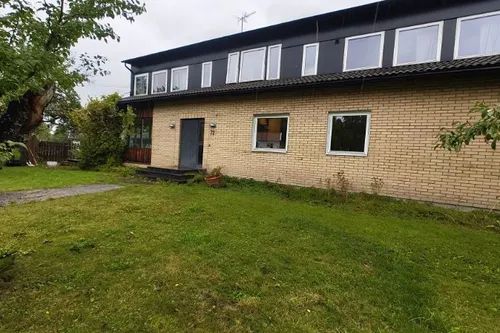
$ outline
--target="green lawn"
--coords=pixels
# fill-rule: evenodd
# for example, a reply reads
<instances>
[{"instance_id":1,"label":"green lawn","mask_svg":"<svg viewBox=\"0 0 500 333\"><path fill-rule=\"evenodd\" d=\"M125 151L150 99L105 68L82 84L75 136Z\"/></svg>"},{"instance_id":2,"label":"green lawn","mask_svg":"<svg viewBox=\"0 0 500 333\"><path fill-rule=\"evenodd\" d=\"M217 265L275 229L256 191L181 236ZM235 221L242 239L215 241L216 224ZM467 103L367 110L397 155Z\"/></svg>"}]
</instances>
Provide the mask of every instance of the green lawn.
<instances>
[{"instance_id":1,"label":"green lawn","mask_svg":"<svg viewBox=\"0 0 500 333\"><path fill-rule=\"evenodd\" d=\"M116 173L91 171L84 171L74 168L63 168L51 169L44 167L4 167L0 172L0 192L37 189L42 188L52 188L77 185L99 183L112 183L117 181L118 177Z\"/></svg>"},{"instance_id":2,"label":"green lawn","mask_svg":"<svg viewBox=\"0 0 500 333\"><path fill-rule=\"evenodd\" d=\"M250 332L495 332L500 326L500 234L494 231L441 221L430 207L427 218L422 205L418 214L409 213L405 216L380 200L377 213L368 213L376 200L366 206L351 204L338 205L312 204L296 199L285 198L283 194L264 186L231 185L221 189L211 189L201 185L173 185L161 184L130 184L117 191L0 208L0 245L18 251L11 281L0 284L0 332L175 332L212 331ZM444 210L437 210L455 221L472 215ZM408 210L413 211L416 206L408 203Z\"/></svg>"}]
</instances>

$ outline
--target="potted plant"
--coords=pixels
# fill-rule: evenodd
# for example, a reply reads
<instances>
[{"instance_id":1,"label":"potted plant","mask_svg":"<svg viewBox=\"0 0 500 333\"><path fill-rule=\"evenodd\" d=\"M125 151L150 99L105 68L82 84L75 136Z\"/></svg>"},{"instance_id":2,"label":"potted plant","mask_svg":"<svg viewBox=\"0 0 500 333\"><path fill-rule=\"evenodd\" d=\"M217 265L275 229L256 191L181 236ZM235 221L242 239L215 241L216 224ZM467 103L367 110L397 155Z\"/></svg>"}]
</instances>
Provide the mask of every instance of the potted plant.
<instances>
[{"instance_id":1,"label":"potted plant","mask_svg":"<svg viewBox=\"0 0 500 333\"><path fill-rule=\"evenodd\" d=\"M222 167L218 166L210 171L205 178L205 182L208 183L206 184L212 187L217 187L221 185L222 177L223 176L221 171L222 169Z\"/></svg>"}]
</instances>

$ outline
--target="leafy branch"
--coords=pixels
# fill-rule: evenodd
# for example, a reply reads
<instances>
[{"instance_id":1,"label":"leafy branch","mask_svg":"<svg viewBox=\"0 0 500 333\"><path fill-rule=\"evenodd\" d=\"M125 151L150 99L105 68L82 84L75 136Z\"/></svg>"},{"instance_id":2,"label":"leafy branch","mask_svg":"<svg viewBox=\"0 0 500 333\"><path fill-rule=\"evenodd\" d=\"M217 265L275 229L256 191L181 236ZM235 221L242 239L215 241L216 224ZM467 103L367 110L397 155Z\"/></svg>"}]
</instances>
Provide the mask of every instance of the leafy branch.
<instances>
[{"instance_id":1,"label":"leafy branch","mask_svg":"<svg viewBox=\"0 0 500 333\"><path fill-rule=\"evenodd\" d=\"M454 122L452 130L442 128L438 137L438 141L435 148L442 148L451 151L460 151L464 145L470 145L478 136L483 136L486 143L490 145L493 150L496 150L497 143L500 139L500 105L496 105L491 107L484 103L477 103L470 111L471 116L470 119L464 122ZM479 120L473 120L477 118L478 113L480 116Z\"/></svg>"}]
</instances>

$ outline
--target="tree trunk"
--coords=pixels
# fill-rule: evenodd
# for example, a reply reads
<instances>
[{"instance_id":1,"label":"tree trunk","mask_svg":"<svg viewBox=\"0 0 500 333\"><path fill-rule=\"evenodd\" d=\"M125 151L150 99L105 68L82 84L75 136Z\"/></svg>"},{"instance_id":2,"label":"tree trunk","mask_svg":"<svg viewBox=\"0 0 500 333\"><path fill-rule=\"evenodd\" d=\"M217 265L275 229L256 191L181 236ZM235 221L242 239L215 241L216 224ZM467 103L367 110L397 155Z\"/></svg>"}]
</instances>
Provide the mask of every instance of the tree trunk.
<instances>
[{"instance_id":1,"label":"tree trunk","mask_svg":"<svg viewBox=\"0 0 500 333\"><path fill-rule=\"evenodd\" d=\"M53 97L55 92L55 85L51 85L46 87L43 91L35 93L31 91L29 91L22 96L19 100L10 102L6 111L0 115L0 142L8 140L21 141L24 135L29 134L39 126L43 120L43 114L45 109Z\"/></svg>"}]
</instances>

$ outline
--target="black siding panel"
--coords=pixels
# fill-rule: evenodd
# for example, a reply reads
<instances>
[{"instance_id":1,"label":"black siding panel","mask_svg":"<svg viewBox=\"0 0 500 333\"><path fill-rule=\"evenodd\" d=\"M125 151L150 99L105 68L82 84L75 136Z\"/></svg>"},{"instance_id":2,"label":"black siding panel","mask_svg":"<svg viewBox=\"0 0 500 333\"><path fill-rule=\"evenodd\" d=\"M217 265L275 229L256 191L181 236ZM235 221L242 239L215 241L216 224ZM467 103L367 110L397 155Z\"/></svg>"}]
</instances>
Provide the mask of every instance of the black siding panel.
<instances>
[{"instance_id":1,"label":"black siding panel","mask_svg":"<svg viewBox=\"0 0 500 333\"><path fill-rule=\"evenodd\" d=\"M443 38L442 49L441 60L445 61L448 60L452 60L454 57L455 38L457 19L451 20L445 20L443 28Z\"/></svg>"},{"instance_id":2,"label":"black siding panel","mask_svg":"<svg viewBox=\"0 0 500 333\"><path fill-rule=\"evenodd\" d=\"M192 90L193 89L197 89L201 88L201 69L202 65L200 64L195 64L190 66L189 67L189 72L188 89Z\"/></svg>"},{"instance_id":3,"label":"black siding panel","mask_svg":"<svg viewBox=\"0 0 500 333\"><path fill-rule=\"evenodd\" d=\"M282 49L281 70L281 78L286 78L301 77L302 67L301 68L302 61L303 45L285 48Z\"/></svg>"},{"instance_id":4,"label":"black siding panel","mask_svg":"<svg viewBox=\"0 0 500 333\"><path fill-rule=\"evenodd\" d=\"M212 70L212 86L221 86L225 85L226 80L227 62L227 56L226 54L226 58L213 61Z\"/></svg>"},{"instance_id":5,"label":"black siding panel","mask_svg":"<svg viewBox=\"0 0 500 333\"><path fill-rule=\"evenodd\" d=\"M395 41L395 30L389 30L385 32L385 37L383 55L383 67L391 67L393 64L394 53Z\"/></svg>"},{"instance_id":6,"label":"black siding panel","mask_svg":"<svg viewBox=\"0 0 500 333\"><path fill-rule=\"evenodd\" d=\"M344 43L339 40L331 40L333 41L322 42L320 43L318 65L318 74L322 74L338 72L342 71L343 56L344 48Z\"/></svg>"}]
</instances>

